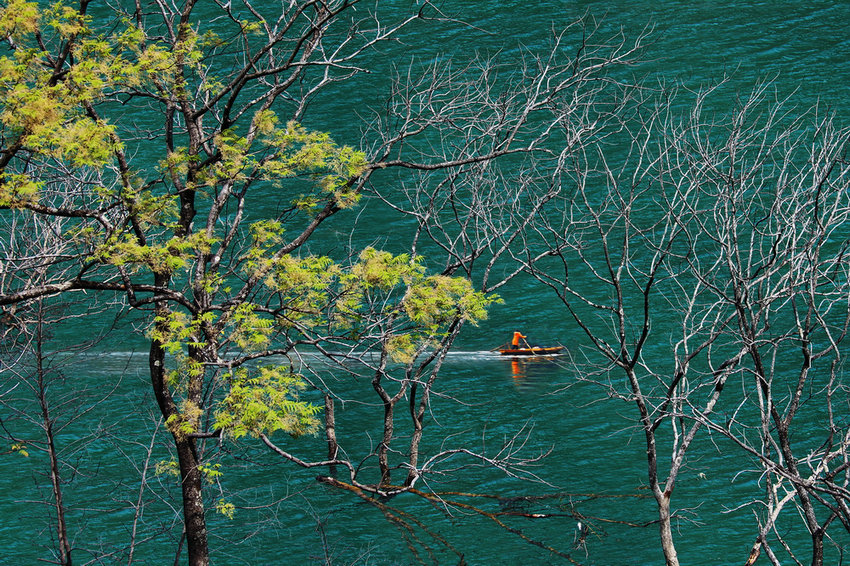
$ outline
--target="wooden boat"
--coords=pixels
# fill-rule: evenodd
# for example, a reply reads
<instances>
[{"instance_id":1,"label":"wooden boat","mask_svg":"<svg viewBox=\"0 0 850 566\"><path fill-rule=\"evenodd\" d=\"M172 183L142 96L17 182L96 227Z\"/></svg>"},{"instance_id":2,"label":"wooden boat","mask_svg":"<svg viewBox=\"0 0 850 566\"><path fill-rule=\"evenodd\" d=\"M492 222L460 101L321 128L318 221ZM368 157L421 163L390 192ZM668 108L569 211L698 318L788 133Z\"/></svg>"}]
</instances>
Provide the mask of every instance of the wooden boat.
<instances>
[{"instance_id":1,"label":"wooden boat","mask_svg":"<svg viewBox=\"0 0 850 566\"><path fill-rule=\"evenodd\" d=\"M556 354L563 350L564 346L543 347L537 346L522 347L504 346L498 349L498 350L501 355L510 356L532 356L551 355Z\"/></svg>"}]
</instances>

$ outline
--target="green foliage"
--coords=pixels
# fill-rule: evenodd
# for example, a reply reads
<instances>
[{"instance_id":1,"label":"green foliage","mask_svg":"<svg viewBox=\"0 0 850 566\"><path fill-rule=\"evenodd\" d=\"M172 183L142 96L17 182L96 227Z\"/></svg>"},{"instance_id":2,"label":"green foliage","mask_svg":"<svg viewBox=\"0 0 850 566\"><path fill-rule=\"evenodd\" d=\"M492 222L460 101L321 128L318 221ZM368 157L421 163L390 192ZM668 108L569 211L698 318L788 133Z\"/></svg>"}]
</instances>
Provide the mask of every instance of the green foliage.
<instances>
[{"instance_id":1,"label":"green foliage","mask_svg":"<svg viewBox=\"0 0 850 566\"><path fill-rule=\"evenodd\" d=\"M397 334L390 337L386 344L386 348L391 360L405 365L409 365L415 361L417 353L417 345L415 338L412 334Z\"/></svg>"},{"instance_id":2,"label":"green foliage","mask_svg":"<svg viewBox=\"0 0 850 566\"><path fill-rule=\"evenodd\" d=\"M168 460L161 460L155 463L154 472L157 476L171 476L179 481L181 476L180 471L179 464L176 459L172 458ZM212 465L202 464L198 464L198 469L201 473L208 484L217 483L224 473L220 470L221 464L217 463Z\"/></svg>"},{"instance_id":3,"label":"green foliage","mask_svg":"<svg viewBox=\"0 0 850 566\"><path fill-rule=\"evenodd\" d=\"M274 327L274 321L257 313L253 304L243 302L235 307L232 314L233 329L230 338L244 351L259 351L268 346Z\"/></svg>"},{"instance_id":4,"label":"green foliage","mask_svg":"<svg viewBox=\"0 0 850 566\"><path fill-rule=\"evenodd\" d=\"M212 465L200 464L199 463L198 468L203 475L207 483L211 484L216 482L223 476L223 472L220 471L221 463L217 463Z\"/></svg>"},{"instance_id":5,"label":"green foliage","mask_svg":"<svg viewBox=\"0 0 850 566\"><path fill-rule=\"evenodd\" d=\"M11 448L11 452L18 454L24 457L28 457L30 455L26 449L26 444L22 443L13 443L10 448Z\"/></svg>"},{"instance_id":6,"label":"green foliage","mask_svg":"<svg viewBox=\"0 0 850 566\"><path fill-rule=\"evenodd\" d=\"M268 143L280 149L276 159L267 160L262 167L267 176L272 179L286 177L296 174L307 174L322 191L325 195L330 195L339 208L347 208L357 203L360 194L351 191L348 182L362 174L368 164L364 153L345 146L337 146L327 133L310 131L295 122L289 121L284 129L274 129L268 136Z\"/></svg>"},{"instance_id":7,"label":"green foliage","mask_svg":"<svg viewBox=\"0 0 850 566\"><path fill-rule=\"evenodd\" d=\"M203 409L190 400L184 399L181 403L178 412L169 416L166 421L166 425L170 432L177 438L184 438L189 435L198 432L200 428L200 420L203 415Z\"/></svg>"},{"instance_id":8,"label":"green foliage","mask_svg":"<svg viewBox=\"0 0 850 566\"><path fill-rule=\"evenodd\" d=\"M395 256L388 252L377 250L368 246L360 255L360 262L351 268L351 277L366 286L381 289L390 289L401 284L409 285L422 277L425 271L421 257L411 258L407 253Z\"/></svg>"},{"instance_id":9,"label":"green foliage","mask_svg":"<svg viewBox=\"0 0 850 566\"><path fill-rule=\"evenodd\" d=\"M0 58L0 90L3 108L0 118L5 129L16 133L27 148L60 159L67 160L76 166L99 166L106 163L111 157L116 143L114 126L86 115L85 104L101 98L119 74L125 72L126 66L120 61L116 62L107 42L95 39L79 40L75 54L80 57L61 81L54 80L52 65L43 51L35 49L15 51L13 55ZM73 9L57 5L52 11L44 12L37 26L52 28L63 38L86 33L86 20ZM20 37L25 44L34 42L32 37Z\"/></svg>"},{"instance_id":10,"label":"green foliage","mask_svg":"<svg viewBox=\"0 0 850 566\"><path fill-rule=\"evenodd\" d=\"M385 345L392 359L401 363L412 363L419 348L443 337L453 320L460 319L474 324L486 318L489 305L500 300L497 296L477 292L466 278L435 275L427 276L422 257L412 257L407 254L394 255L368 246L360 255L357 262L346 268L325 263L311 264L310 275L301 280L321 296L333 296L333 301L327 304L327 322L338 330L346 330L358 336L380 315L391 321L392 332ZM317 306L321 301L316 300L311 307Z\"/></svg>"},{"instance_id":11,"label":"green foliage","mask_svg":"<svg viewBox=\"0 0 850 566\"><path fill-rule=\"evenodd\" d=\"M172 274L187 266L189 259L203 253L208 253L216 240L207 239L203 233L198 233L185 237L172 237L162 244L142 245L136 239L129 235L119 242L108 242L99 249L98 256L102 261L116 265L128 265L138 268L145 266L152 272L165 275Z\"/></svg>"},{"instance_id":12,"label":"green foliage","mask_svg":"<svg viewBox=\"0 0 850 566\"><path fill-rule=\"evenodd\" d=\"M319 424L315 417L322 408L300 400L297 393L306 386L302 378L287 368L276 366L264 366L250 372L244 368L233 373L228 394L220 403L215 415L215 426L238 438L248 434L256 436L262 433L270 434L276 431L283 431L294 436L313 433Z\"/></svg>"},{"instance_id":13,"label":"green foliage","mask_svg":"<svg viewBox=\"0 0 850 566\"><path fill-rule=\"evenodd\" d=\"M498 298L494 296L488 296L474 290L470 281L464 278L436 275L421 279L411 286L410 290L403 303L404 310L412 321L426 328L433 329L450 322L457 317L475 324L487 316L486 308Z\"/></svg>"},{"instance_id":14,"label":"green foliage","mask_svg":"<svg viewBox=\"0 0 850 566\"><path fill-rule=\"evenodd\" d=\"M279 184L284 179L298 176L309 179L318 190L317 194L302 194L292 201L301 209L310 210L328 198L341 208L350 207L357 203L360 195L351 189L351 181L363 173L368 165L365 154L348 146L337 146L327 133L308 130L296 122L289 121L284 128L279 128L276 114L270 110L260 110L253 116L252 127L260 136L250 138L239 134L233 129L225 131L216 136L215 143L220 155L220 159L201 175L201 180L209 185L225 182L239 182L253 176Z\"/></svg>"},{"instance_id":15,"label":"green foliage","mask_svg":"<svg viewBox=\"0 0 850 566\"><path fill-rule=\"evenodd\" d=\"M117 78L127 72L127 65L117 59L106 41L88 38L88 19L75 10L59 4L39 9L36 3L13 0L0 10L0 34L13 40L18 48L0 58L0 129L7 144L57 160L65 161L74 167L100 167L107 164L121 145L117 140L114 125L88 115L87 105L102 98ZM6 170L0 178L0 207L20 208L39 202L41 181L29 179L25 173ZM59 81L50 54L44 49L45 41L67 41L76 36L74 64L64 71Z\"/></svg>"},{"instance_id":16,"label":"green foliage","mask_svg":"<svg viewBox=\"0 0 850 566\"><path fill-rule=\"evenodd\" d=\"M0 178L0 207L21 208L37 203L43 183L32 179L28 175L7 173Z\"/></svg>"},{"instance_id":17,"label":"green foliage","mask_svg":"<svg viewBox=\"0 0 850 566\"><path fill-rule=\"evenodd\" d=\"M214 313L206 313L197 317L192 317L188 314L180 311L174 311L154 319L154 323L148 332L148 337L159 342L167 352L173 355L183 352L185 347L190 345L199 347L204 345L198 339L200 332L200 325L204 322L211 322L215 317Z\"/></svg>"},{"instance_id":18,"label":"green foliage","mask_svg":"<svg viewBox=\"0 0 850 566\"><path fill-rule=\"evenodd\" d=\"M154 469L155 474L159 476L164 475L168 475L179 479L180 475L179 466L176 460L172 459L168 460L164 460L156 462Z\"/></svg>"},{"instance_id":19,"label":"green foliage","mask_svg":"<svg viewBox=\"0 0 850 566\"><path fill-rule=\"evenodd\" d=\"M216 511L221 514L232 520L235 512L235 505L223 499L219 499L216 505Z\"/></svg>"},{"instance_id":20,"label":"green foliage","mask_svg":"<svg viewBox=\"0 0 850 566\"><path fill-rule=\"evenodd\" d=\"M23 0L8 0L6 7L0 10L0 35L9 37L18 42L28 35L34 33L38 27L40 16L40 11L37 3Z\"/></svg>"}]
</instances>

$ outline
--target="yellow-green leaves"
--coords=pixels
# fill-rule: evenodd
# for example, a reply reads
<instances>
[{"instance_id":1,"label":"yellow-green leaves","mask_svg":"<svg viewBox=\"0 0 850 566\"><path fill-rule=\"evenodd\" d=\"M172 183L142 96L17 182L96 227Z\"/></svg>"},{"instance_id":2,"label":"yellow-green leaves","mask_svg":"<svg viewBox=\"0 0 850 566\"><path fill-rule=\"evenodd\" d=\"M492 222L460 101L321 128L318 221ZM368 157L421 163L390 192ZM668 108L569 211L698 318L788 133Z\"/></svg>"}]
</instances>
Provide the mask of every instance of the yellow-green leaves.
<instances>
[{"instance_id":1,"label":"yellow-green leaves","mask_svg":"<svg viewBox=\"0 0 850 566\"><path fill-rule=\"evenodd\" d=\"M386 349L389 356L392 361L406 365L410 364L415 360L417 353L417 344L413 335L409 334L400 334L392 335L388 340L386 344Z\"/></svg>"},{"instance_id":2,"label":"yellow-green leaves","mask_svg":"<svg viewBox=\"0 0 850 566\"><path fill-rule=\"evenodd\" d=\"M167 460L161 460L156 462L154 469L154 473L158 476L171 476L178 479L180 478L180 472L178 462L174 459Z\"/></svg>"},{"instance_id":3,"label":"yellow-green leaves","mask_svg":"<svg viewBox=\"0 0 850 566\"><path fill-rule=\"evenodd\" d=\"M253 121L253 125L261 135L268 136L273 133L278 123L277 115L272 110L265 109L257 112L254 116Z\"/></svg>"},{"instance_id":4,"label":"yellow-green leaves","mask_svg":"<svg viewBox=\"0 0 850 566\"><path fill-rule=\"evenodd\" d=\"M422 327L435 328L458 317L473 323L486 318L486 307L499 298L475 291L470 281L464 278L438 275L426 276L421 256L412 258L406 254L395 255L369 247L360 254L360 261L351 268L349 276L365 287L388 290L398 286L404 286L407 290L401 303L400 307L412 322Z\"/></svg>"},{"instance_id":5,"label":"yellow-green leaves","mask_svg":"<svg viewBox=\"0 0 850 566\"><path fill-rule=\"evenodd\" d=\"M0 177L0 207L21 208L38 202L39 194L42 183L35 181L26 175L8 173Z\"/></svg>"},{"instance_id":6,"label":"yellow-green leaves","mask_svg":"<svg viewBox=\"0 0 850 566\"><path fill-rule=\"evenodd\" d=\"M176 311L155 318L153 326L148 333L148 337L162 344L163 348L171 354L176 355L183 351L186 346L200 346L204 345L198 339L202 322L211 322L215 318L213 313L207 313L199 317L193 317L186 313L180 311Z\"/></svg>"},{"instance_id":7,"label":"yellow-green leaves","mask_svg":"<svg viewBox=\"0 0 850 566\"><path fill-rule=\"evenodd\" d=\"M488 296L474 290L470 281L464 278L435 275L423 279L412 286L403 303L405 311L412 321L427 328L434 328L450 322L457 317L475 324L487 316L486 307L498 298L494 296Z\"/></svg>"},{"instance_id":8,"label":"yellow-green leaves","mask_svg":"<svg viewBox=\"0 0 850 566\"><path fill-rule=\"evenodd\" d=\"M106 41L88 37L88 19L75 9L58 3L41 9L34 3L12 0L0 12L0 36L9 37L15 48L0 58L0 128L7 145L26 152L65 162L72 167L99 167L109 163L119 146L113 126L105 121L91 117L86 110L88 104L103 97L113 84L113 75L127 66L113 64L115 57ZM39 183L7 170L0 181L0 207L21 207L39 202ZM57 54L49 54L50 45L71 45L71 53L61 56L66 65L56 69Z\"/></svg>"},{"instance_id":9,"label":"yellow-green leaves","mask_svg":"<svg viewBox=\"0 0 850 566\"><path fill-rule=\"evenodd\" d=\"M216 427L227 431L236 438L249 434L256 436L261 433L270 434L280 430L295 436L314 432L318 424L315 416L322 410L315 405L299 400L297 392L305 386L303 380L287 368L276 366L259 367L251 376L246 369L241 369L233 375L228 395L222 400L216 413Z\"/></svg>"},{"instance_id":10,"label":"yellow-green leaves","mask_svg":"<svg viewBox=\"0 0 850 566\"><path fill-rule=\"evenodd\" d=\"M88 18L79 13L76 9L69 6L65 6L60 3L56 3L42 13L42 18L43 26L54 29L61 38L66 39L86 31L86 26Z\"/></svg>"},{"instance_id":11,"label":"yellow-green leaves","mask_svg":"<svg viewBox=\"0 0 850 566\"><path fill-rule=\"evenodd\" d=\"M377 250L371 247L367 247L360 253L360 262L354 265L351 270L351 276L367 286L387 289L400 284L409 284L424 274L424 268L421 264L421 257L411 258L407 253L395 256L388 252Z\"/></svg>"},{"instance_id":12,"label":"yellow-green leaves","mask_svg":"<svg viewBox=\"0 0 850 566\"><path fill-rule=\"evenodd\" d=\"M229 519L233 519L235 511L235 504L228 502L224 499L219 499L216 505L216 511L220 514L224 515Z\"/></svg>"},{"instance_id":13,"label":"yellow-green leaves","mask_svg":"<svg viewBox=\"0 0 850 566\"><path fill-rule=\"evenodd\" d=\"M177 42L172 45L159 43L148 37L142 44L138 36L139 43L135 44L131 41L134 36L130 36L125 43L134 53L137 76L142 83L150 84L163 93L175 94L181 98L191 94L186 91L185 76L192 76L192 72L181 72L184 67L193 68L203 58L204 54L201 48L198 33L187 24L181 26ZM202 70L198 69L199 74L203 74Z\"/></svg>"},{"instance_id":14,"label":"yellow-green leaves","mask_svg":"<svg viewBox=\"0 0 850 566\"><path fill-rule=\"evenodd\" d=\"M19 42L24 36L34 33L38 28L40 13L37 3L23 0L9 0L4 8L0 10L0 34L4 37L11 37L14 41Z\"/></svg>"},{"instance_id":15,"label":"yellow-green leaves","mask_svg":"<svg viewBox=\"0 0 850 566\"><path fill-rule=\"evenodd\" d=\"M302 193L292 200L299 208L309 209L329 200L341 208L353 206L358 201L358 195L351 187L354 180L365 171L368 165L365 154L350 147L337 145L327 133L308 130L296 122L289 122L283 128L279 127L277 116L270 110L260 110L254 116L252 122L253 133L249 136L242 136L232 129L222 132L216 136L214 141L221 157L208 170L201 172L200 179L208 184L227 182L239 182L249 178L259 178L280 185L284 179L296 177L309 180L316 191L312 193Z\"/></svg>"},{"instance_id":16,"label":"yellow-green leaves","mask_svg":"<svg viewBox=\"0 0 850 566\"><path fill-rule=\"evenodd\" d=\"M196 433L199 429L200 420L203 414L203 410L196 404L188 400L184 400L180 405L179 412L171 415L166 421L166 425L170 432L177 438L182 438L190 434Z\"/></svg>"},{"instance_id":17,"label":"yellow-green leaves","mask_svg":"<svg viewBox=\"0 0 850 566\"><path fill-rule=\"evenodd\" d=\"M331 197L340 209L352 206L358 201L358 194L351 190L351 181L363 173L368 165L365 154L346 146L339 146L333 142L328 134L321 132L309 131L298 123L290 121L284 129L275 129L268 137L269 143L280 149L275 159L266 160L262 166L268 178L279 178L294 175L308 175L320 189L322 195ZM313 201L302 197L302 202L309 204Z\"/></svg>"},{"instance_id":18,"label":"yellow-green leaves","mask_svg":"<svg viewBox=\"0 0 850 566\"><path fill-rule=\"evenodd\" d=\"M114 127L102 121L96 121L85 115L81 103L92 94L75 88L66 81L56 85L44 84L47 79L43 70L34 70L18 82L9 85L7 74L0 84L0 98L2 105L0 120L4 129L17 135L21 145L32 151L41 153L56 159L65 160L75 166L99 166L110 160L114 151ZM11 65L7 58L0 58L0 67L7 68Z\"/></svg>"},{"instance_id":19,"label":"yellow-green leaves","mask_svg":"<svg viewBox=\"0 0 850 566\"><path fill-rule=\"evenodd\" d=\"M249 154L251 147L247 139L236 135L231 131L226 131L216 136L215 143L221 155L220 160L211 168L212 174L206 178L213 183L224 181L241 181L254 171L257 165L256 160Z\"/></svg>"},{"instance_id":20,"label":"yellow-green leaves","mask_svg":"<svg viewBox=\"0 0 850 566\"><path fill-rule=\"evenodd\" d=\"M172 274L186 266L189 259L199 254L208 253L215 241L206 238L205 234L197 233L184 238L175 236L161 244L142 245L132 237L128 236L119 242L111 242L103 246L98 255L102 261L115 265L125 265L137 267L146 266L151 272L161 274Z\"/></svg>"},{"instance_id":21,"label":"yellow-green leaves","mask_svg":"<svg viewBox=\"0 0 850 566\"><path fill-rule=\"evenodd\" d=\"M241 303L234 309L231 317L233 329L229 338L244 351L260 351L268 345L273 330L274 320L264 317L255 312L255 306L249 303Z\"/></svg>"},{"instance_id":22,"label":"yellow-green leaves","mask_svg":"<svg viewBox=\"0 0 850 566\"><path fill-rule=\"evenodd\" d=\"M413 361L419 348L444 335L449 325L457 319L475 323L486 318L488 305L499 300L497 295L489 295L476 291L470 281L464 278L439 275L427 276L421 257L411 257L406 254L395 255L369 247L360 254L359 261L346 270L340 270L340 289L333 307L332 321L337 328L354 328L371 320L376 314L373 310L377 307L383 316L393 320L391 333L385 344L387 352L394 361L407 364Z\"/></svg>"},{"instance_id":23,"label":"yellow-green leaves","mask_svg":"<svg viewBox=\"0 0 850 566\"><path fill-rule=\"evenodd\" d=\"M28 458L29 454L26 448L26 444L22 443L13 443L10 448L12 453L15 453Z\"/></svg>"},{"instance_id":24,"label":"yellow-green leaves","mask_svg":"<svg viewBox=\"0 0 850 566\"><path fill-rule=\"evenodd\" d=\"M97 167L109 161L113 155L116 148L113 143L114 127L102 121L95 121L86 117L82 117L60 124L47 124L32 128L26 142L29 148L41 152L54 158L69 161L74 167L81 167L86 166Z\"/></svg>"}]
</instances>

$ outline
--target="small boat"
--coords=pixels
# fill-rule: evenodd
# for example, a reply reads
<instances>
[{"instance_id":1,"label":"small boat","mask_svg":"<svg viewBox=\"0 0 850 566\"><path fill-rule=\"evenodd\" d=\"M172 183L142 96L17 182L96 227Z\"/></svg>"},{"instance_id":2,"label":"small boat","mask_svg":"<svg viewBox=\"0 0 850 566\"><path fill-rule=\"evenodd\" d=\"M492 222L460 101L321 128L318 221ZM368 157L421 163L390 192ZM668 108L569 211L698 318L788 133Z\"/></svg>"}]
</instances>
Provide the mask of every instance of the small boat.
<instances>
[{"instance_id":1,"label":"small boat","mask_svg":"<svg viewBox=\"0 0 850 566\"><path fill-rule=\"evenodd\" d=\"M504 346L497 350L501 355L510 356L532 356L553 355L558 353L565 348L563 346L541 347L540 346L526 347L522 347Z\"/></svg>"}]
</instances>

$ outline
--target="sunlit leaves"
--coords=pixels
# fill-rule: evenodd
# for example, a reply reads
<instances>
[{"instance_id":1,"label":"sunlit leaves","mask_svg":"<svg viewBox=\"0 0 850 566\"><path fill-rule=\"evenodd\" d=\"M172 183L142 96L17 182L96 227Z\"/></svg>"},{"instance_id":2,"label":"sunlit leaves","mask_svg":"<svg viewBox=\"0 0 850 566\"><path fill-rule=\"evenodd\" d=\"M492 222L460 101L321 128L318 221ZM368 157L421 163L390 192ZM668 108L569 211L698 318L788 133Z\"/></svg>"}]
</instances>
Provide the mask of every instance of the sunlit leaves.
<instances>
[{"instance_id":1,"label":"sunlit leaves","mask_svg":"<svg viewBox=\"0 0 850 566\"><path fill-rule=\"evenodd\" d=\"M18 454L24 457L28 457L29 454L26 448L26 444L22 443L13 443L10 448L12 453Z\"/></svg>"},{"instance_id":2,"label":"sunlit leaves","mask_svg":"<svg viewBox=\"0 0 850 566\"><path fill-rule=\"evenodd\" d=\"M39 198L39 193L42 183L31 179L28 175L7 173L0 180L0 207L21 208L38 202Z\"/></svg>"},{"instance_id":3,"label":"sunlit leaves","mask_svg":"<svg viewBox=\"0 0 850 566\"><path fill-rule=\"evenodd\" d=\"M254 116L252 124L259 136L244 136L231 129L217 135L214 139L220 158L199 176L207 184L226 182L239 182L255 178L270 181L280 186L285 179L296 177L309 180L316 189L316 193L302 193L291 201L306 211L328 200L341 208L353 206L360 196L351 188L353 180L364 172L368 164L364 153L347 146L338 146L327 133L308 130L299 124L291 121L279 128L277 116L271 110L260 110Z\"/></svg>"},{"instance_id":4,"label":"sunlit leaves","mask_svg":"<svg viewBox=\"0 0 850 566\"><path fill-rule=\"evenodd\" d=\"M256 113L253 118L253 125L260 134L267 136L272 134L277 126L278 120L276 115L272 110L264 109L266 110L261 110Z\"/></svg>"},{"instance_id":5,"label":"sunlit leaves","mask_svg":"<svg viewBox=\"0 0 850 566\"><path fill-rule=\"evenodd\" d=\"M50 125L33 127L26 141L29 148L36 151L40 151L46 155L71 162L76 167L88 166L97 167L108 162L114 154L113 139L114 127L103 122L81 117L52 127Z\"/></svg>"},{"instance_id":6,"label":"sunlit leaves","mask_svg":"<svg viewBox=\"0 0 850 566\"><path fill-rule=\"evenodd\" d=\"M2 98L2 111L0 117L4 130L17 135L21 144L29 150L39 152L57 159L67 160L76 166L98 166L108 162L114 150L114 127L104 122L93 120L81 111L80 104L83 98L88 97L88 93L71 91L67 82L56 85L40 84L44 77L36 77L30 81L0 86L0 94ZM0 65L8 64L4 60Z\"/></svg>"},{"instance_id":7,"label":"sunlit leaves","mask_svg":"<svg viewBox=\"0 0 850 566\"><path fill-rule=\"evenodd\" d=\"M86 30L86 23L87 18L82 15L74 8L57 3L43 12L42 20L45 26L54 29L63 38L69 38L75 35L82 33Z\"/></svg>"},{"instance_id":8,"label":"sunlit leaves","mask_svg":"<svg viewBox=\"0 0 850 566\"><path fill-rule=\"evenodd\" d=\"M172 274L187 266L189 259L200 253L208 253L215 241L207 239L203 232L184 237L174 236L164 243L147 245L138 243L133 237L129 236L118 242L111 242L102 247L98 254L102 261L116 265L127 265L138 269L143 266L154 273L163 274Z\"/></svg>"},{"instance_id":9,"label":"sunlit leaves","mask_svg":"<svg viewBox=\"0 0 850 566\"><path fill-rule=\"evenodd\" d=\"M364 172L367 165L365 154L346 146L339 146L332 141L329 135L323 132L309 131L296 122L288 122L285 129L274 130L269 136L269 143L280 149L275 159L266 160L262 165L264 171L269 178L285 177L295 174L308 174L325 195L332 197L339 208L347 208L357 203L358 195L350 190L349 182Z\"/></svg>"},{"instance_id":10,"label":"sunlit leaves","mask_svg":"<svg viewBox=\"0 0 850 566\"><path fill-rule=\"evenodd\" d=\"M235 506L234 504L223 499L219 499L219 500L216 504L216 511L220 514L224 515L229 519L233 519L235 512Z\"/></svg>"},{"instance_id":11,"label":"sunlit leaves","mask_svg":"<svg viewBox=\"0 0 850 566\"><path fill-rule=\"evenodd\" d=\"M172 355L182 352L186 345L200 346L201 344L197 338L201 324L205 321L209 322L215 317L211 312L199 317L192 317L188 314L180 311L176 311L154 318L154 324L147 334L150 338L159 342Z\"/></svg>"},{"instance_id":12,"label":"sunlit leaves","mask_svg":"<svg viewBox=\"0 0 850 566\"><path fill-rule=\"evenodd\" d=\"M390 323L391 333L385 345L390 356L397 362L409 363L415 358L418 348L442 336L454 320L464 320L474 324L487 317L487 306L500 299L495 295L488 295L476 291L467 279L440 275L428 276L421 257L411 257L406 254L396 255L369 247L360 254L359 261L341 272L341 289L333 306L332 320L341 328L354 328L374 323L375 307Z\"/></svg>"},{"instance_id":13,"label":"sunlit leaves","mask_svg":"<svg viewBox=\"0 0 850 566\"><path fill-rule=\"evenodd\" d=\"M27 35L31 34L37 30L40 17L40 12L37 3L20 0L9 0L5 8L0 11L0 35L11 37L14 41L19 41Z\"/></svg>"},{"instance_id":14,"label":"sunlit leaves","mask_svg":"<svg viewBox=\"0 0 850 566\"><path fill-rule=\"evenodd\" d=\"M154 471L157 476L171 476L179 479L180 473L177 461L173 459L157 461L154 467Z\"/></svg>"},{"instance_id":15,"label":"sunlit leaves","mask_svg":"<svg viewBox=\"0 0 850 566\"><path fill-rule=\"evenodd\" d=\"M244 351L259 351L268 346L273 330L274 321L258 314L251 303L241 303L232 312L233 330L229 338Z\"/></svg>"},{"instance_id":16,"label":"sunlit leaves","mask_svg":"<svg viewBox=\"0 0 850 566\"><path fill-rule=\"evenodd\" d=\"M179 411L171 415L166 421L166 425L171 433L178 438L183 438L198 431L200 420L204 412L197 404L189 400L183 400L180 405Z\"/></svg>"},{"instance_id":17,"label":"sunlit leaves","mask_svg":"<svg viewBox=\"0 0 850 566\"><path fill-rule=\"evenodd\" d=\"M412 286L403 303L404 310L412 321L427 328L434 328L450 322L456 317L474 323L487 317L486 307L497 299L474 290L470 281L464 278L435 275L423 279Z\"/></svg>"},{"instance_id":18,"label":"sunlit leaves","mask_svg":"<svg viewBox=\"0 0 850 566\"><path fill-rule=\"evenodd\" d=\"M400 284L408 284L423 275L425 271L420 257L411 258L408 254L394 255L385 251L380 251L368 246L360 255L360 261L351 268L351 276L366 286L387 289Z\"/></svg>"},{"instance_id":19,"label":"sunlit leaves","mask_svg":"<svg viewBox=\"0 0 850 566\"><path fill-rule=\"evenodd\" d=\"M106 41L88 37L87 19L76 10L58 3L40 10L36 4L14 0L0 10L0 35L9 39L14 49L0 57L0 132L8 145L19 151L66 163L75 168L104 166L112 161L115 151L121 147L112 125L87 113L87 105L102 98L111 87L116 76L126 72L127 65L115 63L116 56ZM7 168L0 178L0 207L22 208L40 203L41 180L28 178L23 172ZM72 47L70 52L63 55L66 67L56 68L56 55L48 55L47 47L52 42L64 42Z\"/></svg>"},{"instance_id":20,"label":"sunlit leaves","mask_svg":"<svg viewBox=\"0 0 850 566\"><path fill-rule=\"evenodd\" d=\"M392 361L406 365L413 363L418 352L417 344L413 335L409 334L397 334L392 336L387 340L386 347L387 352Z\"/></svg>"},{"instance_id":21,"label":"sunlit leaves","mask_svg":"<svg viewBox=\"0 0 850 566\"><path fill-rule=\"evenodd\" d=\"M216 427L222 429L237 438L248 435L270 434L280 430L295 436L315 432L318 423L315 417L321 410L318 406L299 400L297 392L305 386L303 380L287 368L279 366L265 366L251 371L241 369L232 376L228 395L221 402L216 413Z\"/></svg>"},{"instance_id":22,"label":"sunlit leaves","mask_svg":"<svg viewBox=\"0 0 850 566\"><path fill-rule=\"evenodd\" d=\"M223 472L220 470L221 466L220 462L212 465L200 464L198 467L199 470L203 475L207 483L212 484L216 482L223 476Z\"/></svg>"}]
</instances>

